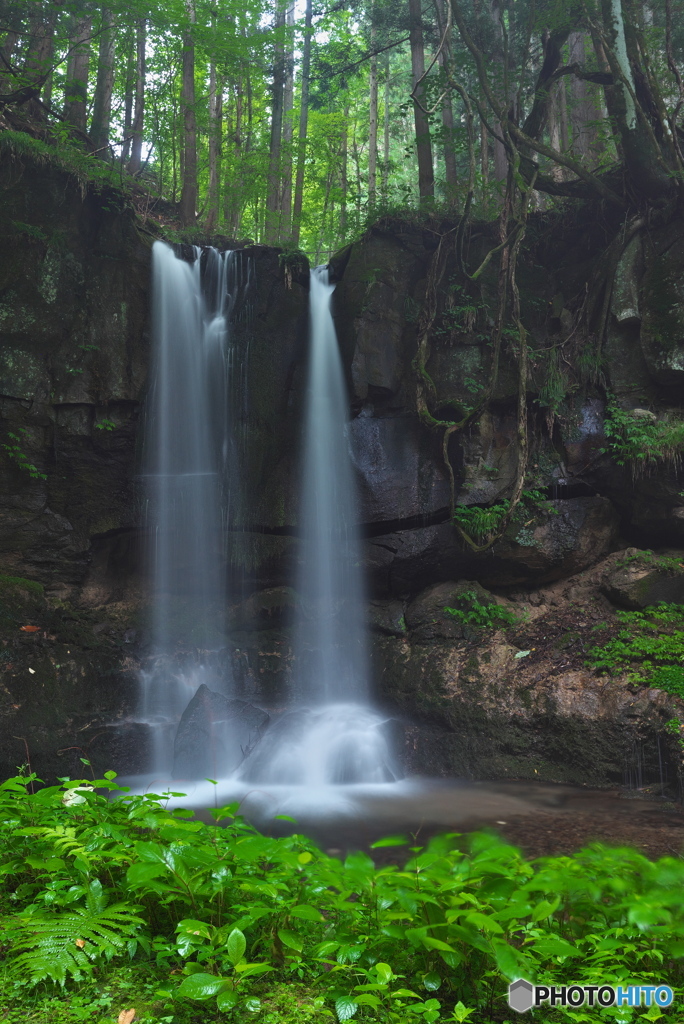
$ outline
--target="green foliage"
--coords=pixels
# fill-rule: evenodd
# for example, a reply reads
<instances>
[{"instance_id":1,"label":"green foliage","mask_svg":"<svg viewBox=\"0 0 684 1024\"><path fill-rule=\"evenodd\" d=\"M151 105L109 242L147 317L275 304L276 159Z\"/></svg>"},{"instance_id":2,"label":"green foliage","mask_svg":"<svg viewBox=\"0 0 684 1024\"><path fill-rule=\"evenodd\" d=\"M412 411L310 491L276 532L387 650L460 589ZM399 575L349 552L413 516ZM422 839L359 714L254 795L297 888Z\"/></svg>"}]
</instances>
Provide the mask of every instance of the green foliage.
<instances>
[{"instance_id":1,"label":"green foliage","mask_svg":"<svg viewBox=\"0 0 684 1024\"><path fill-rule=\"evenodd\" d=\"M135 935L143 920L136 915L130 905L123 902L107 907L107 897L99 880L94 878L86 888L84 902L71 912L53 912L49 914L29 913L15 921L7 933L11 939L13 930L20 934L13 947L18 955L14 961L14 968L27 976L32 985L47 979L63 984L70 975L79 980L91 969L91 965L104 958L108 960L126 948L131 955L137 947ZM71 896L81 896L82 886L71 887Z\"/></svg>"},{"instance_id":2,"label":"green foliage","mask_svg":"<svg viewBox=\"0 0 684 1024\"><path fill-rule=\"evenodd\" d=\"M684 861L667 857L653 864L638 852L593 846L574 855L529 862L514 848L487 834L440 836L423 847L394 836L377 842L375 848L407 845L400 862L376 866L367 853L352 853L342 861L327 856L301 835L275 839L259 834L236 815L236 805L212 812L222 828L193 821L192 811L167 809L165 797L120 790L110 774L87 787L78 781L29 792L35 776L12 778L0 786L0 926L4 952L3 983L26 988L42 980L82 989L97 968L98 991L106 991L111 970L122 977L121 957L135 957L138 973L159 972L157 994L173 1012L162 1020L184 1020L189 1005L202 1005L202 1019L263 1020L265 1024L289 1024L308 1019L366 1020L394 1024L492 1020L488 1007L504 1008L507 982L518 975L549 984L684 981L681 953L684 949ZM299 1015L273 996L285 986L316 1013Z\"/></svg>"},{"instance_id":3,"label":"green foliage","mask_svg":"<svg viewBox=\"0 0 684 1024\"><path fill-rule=\"evenodd\" d=\"M101 430L110 431L114 430L116 426L115 422L108 418L104 418L95 424L95 428Z\"/></svg>"},{"instance_id":4,"label":"green foliage","mask_svg":"<svg viewBox=\"0 0 684 1024\"><path fill-rule=\"evenodd\" d=\"M617 618L625 627L604 643L590 648L588 664L602 672L614 674L629 671L629 680L637 684L657 687L677 696L684 697L684 605L660 603L643 611L617 612Z\"/></svg>"},{"instance_id":5,"label":"green foliage","mask_svg":"<svg viewBox=\"0 0 684 1024\"><path fill-rule=\"evenodd\" d=\"M451 616L464 624L487 628L500 628L518 623L518 617L508 609L494 602L484 604L478 600L478 594L474 591L467 591L459 595L456 600L458 607L445 607L444 611Z\"/></svg>"},{"instance_id":6,"label":"green foliage","mask_svg":"<svg viewBox=\"0 0 684 1024\"><path fill-rule=\"evenodd\" d=\"M489 540L499 532L510 510L510 501L505 499L497 503L485 507L473 505L469 506L459 505L454 510L453 519L472 539L481 544ZM518 524L531 513L543 512L557 514L557 510L540 490L525 490L520 501L514 512L510 522ZM487 472L491 473L492 469L488 467Z\"/></svg>"},{"instance_id":7,"label":"green foliage","mask_svg":"<svg viewBox=\"0 0 684 1024\"><path fill-rule=\"evenodd\" d=\"M649 415L634 415L634 412L621 409L614 398L610 398L606 410L604 429L608 442L605 449L619 466L629 465L634 473L642 472L662 462L679 464L684 450L684 420L657 421Z\"/></svg>"},{"instance_id":8,"label":"green foliage","mask_svg":"<svg viewBox=\"0 0 684 1024\"><path fill-rule=\"evenodd\" d=\"M47 480L47 475L39 471L37 467L30 461L22 446L26 438L19 435L28 435L26 428L19 427L18 433L8 432L9 443L2 443L0 446L7 454L10 459L22 470L28 472L31 479Z\"/></svg>"},{"instance_id":9,"label":"green foliage","mask_svg":"<svg viewBox=\"0 0 684 1024\"><path fill-rule=\"evenodd\" d=\"M98 159L90 155L70 138L68 128L60 135L60 126L54 125L52 129L52 141L44 141L21 131L7 130L0 131L0 153L15 160L27 158L41 166L52 165L75 176L82 187L91 187L96 191L115 190L119 195L119 205L122 205L129 192L129 186L122 178L120 170L117 166ZM16 223L17 229L36 238L40 238L43 234L30 226Z\"/></svg>"}]
</instances>

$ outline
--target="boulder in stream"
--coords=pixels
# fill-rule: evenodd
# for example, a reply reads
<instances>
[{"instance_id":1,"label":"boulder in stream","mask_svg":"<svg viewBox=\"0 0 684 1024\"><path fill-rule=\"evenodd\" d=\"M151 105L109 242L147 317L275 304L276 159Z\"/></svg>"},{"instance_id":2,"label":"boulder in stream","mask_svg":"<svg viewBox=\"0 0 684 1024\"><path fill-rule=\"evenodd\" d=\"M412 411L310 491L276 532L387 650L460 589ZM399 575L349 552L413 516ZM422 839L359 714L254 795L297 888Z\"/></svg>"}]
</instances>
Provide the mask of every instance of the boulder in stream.
<instances>
[{"instance_id":1,"label":"boulder in stream","mask_svg":"<svg viewBox=\"0 0 684 1024\"><path fill-rule=\"evenodd\" d=\"M270 721L268 713L243 700L228 698L202 683L188 704L179 723L174 744L173 779L218 778L232 773L260 740Z\"/></svg>"}]
</instances>

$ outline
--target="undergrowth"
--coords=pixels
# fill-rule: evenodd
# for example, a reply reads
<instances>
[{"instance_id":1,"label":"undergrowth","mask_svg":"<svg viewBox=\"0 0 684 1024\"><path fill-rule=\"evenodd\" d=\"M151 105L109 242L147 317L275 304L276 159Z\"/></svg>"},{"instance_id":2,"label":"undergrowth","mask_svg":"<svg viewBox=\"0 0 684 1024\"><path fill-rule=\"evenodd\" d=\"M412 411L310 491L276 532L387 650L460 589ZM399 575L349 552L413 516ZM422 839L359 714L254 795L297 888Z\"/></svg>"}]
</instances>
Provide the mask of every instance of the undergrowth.
<instances>
[{"instance_id":1,"label":"undergrowth","mask_svg":"<svg viewBox=\"0 0 684 1024\"><path fill-rule=\"evenodd\" d=\"M653 469L659 463L669 463L679 466L684 450L684 419L657 420L646 410L633 411L621 409L614 397L610 397L606 409L604 429L607 440L606 450L619 466L629 465L634 475Z\"/></svg>"},{"instance_id":2,"label":"undergrowth","mask_svg":"<svg viewBox=\"0 0 684 1024\"><path fill-rule=\"evenodd\" d=\"M512 1022L506 998L508 981L520 977L547 984L683 983L684 979L684 861L669 857L653 863L636 851L592 846L575 854L528 861L517 850L489 834L439 836L424 846L399 836L378 841L373 848L397 847L396 862L377 866L365 852L352 853L343 861L325 855L301 834L276 839L259 834L237 814L237 804L212 812L220 827L193 820L193 811L168 806L169 795L131 795L108 775L92 783L69 781L33 792L34 775L12 778L0 786L0 993L0 1020L44 1022L129 1020L134 996L138 1021L165 1024L255 1020L267 1024L297 1024L308 1019L406 1024L412 1022ZM594 1009L541 1009L536 1020L657 1019L643 1008ZM49 1005L55 1010L45 1015L35 1007ZM63 1004L74 1010L63 1017Z\"/></svg>"},{"instance_id":3,"label":"undergrowth","mask_svg":"<svg viewBox=\"0 0 684 1024\"><path fill-rule=\"evenodd\" d=\"M484 543L497 534L510 509L510 501L505 499L489 506L463 505L456 506L453 513L453 520L477 543ZM532 513L544 512L558 514L556 509L540 490L527 490L522 493L521 501L514 512L510 523L520 525L521 521Z\"/></svg>"},{"instance_id":4,"label":"undergrowth","mask_svg":"<svg viewBox=\"0 0 684 1024\"><path fill-rule=\"evenodd\" d=\"M519 620L513 612L495 602L487 603L479 602L476 591L465 591L454 599L457 607L446 606L444 610L448 615L465 624L485 628L499 628L517 624Z\"/></svg>"},{"instance_id":5,"label":"undergrowth","mask_svg":"<svg viewBox=\"0 0 684 1024\"><path fill-rule=\"evenodd\" d=\"M43 141L23 131L7 130L0 131L0 154L16 159L27 158L39 165L52 165L75 176L82 188L91 187L96 191L113 189L120 193L123 200L130 192L130 186L123 177L120 165L99 159L65 136L58 134L58 128L53 125L54 138L50 141Z\"/></svg>"},{"instance_id":6,"label":"undergrowth","mask_svg":"<svg viewBox=\"0 0 684 1024\"><path fill-rule=\"evenodd\" d=\"M617 634L605 642L590 649L587 664L605 673L620 674L628 671L629 680L636 684L656 687L676 696L684 697L684 606L662 602L641 611L619 611L615 614L624 627Z\"/></svg>"}]
</instances>

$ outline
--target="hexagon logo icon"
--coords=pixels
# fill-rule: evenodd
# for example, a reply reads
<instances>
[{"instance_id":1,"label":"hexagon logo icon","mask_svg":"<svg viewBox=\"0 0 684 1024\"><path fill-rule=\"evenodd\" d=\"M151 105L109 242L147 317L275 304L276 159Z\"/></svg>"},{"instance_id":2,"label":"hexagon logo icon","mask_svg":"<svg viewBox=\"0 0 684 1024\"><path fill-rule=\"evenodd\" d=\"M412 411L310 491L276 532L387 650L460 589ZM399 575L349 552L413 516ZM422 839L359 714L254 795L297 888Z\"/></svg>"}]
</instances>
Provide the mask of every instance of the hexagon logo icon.
<instances>
[{"instance_id":1,"label":"hexagon logo icon","mask_svg":"<svg viewBox=\"0 0 684 1024\"><path fill-rule=\"evenodd\" d=\"M508 998L509 1006L515 1011L519 1013L527 1012L534 1004L534 988L531 983L523 979L518 979L509 985L509 993Z\"/></svg>"}]
</instances>

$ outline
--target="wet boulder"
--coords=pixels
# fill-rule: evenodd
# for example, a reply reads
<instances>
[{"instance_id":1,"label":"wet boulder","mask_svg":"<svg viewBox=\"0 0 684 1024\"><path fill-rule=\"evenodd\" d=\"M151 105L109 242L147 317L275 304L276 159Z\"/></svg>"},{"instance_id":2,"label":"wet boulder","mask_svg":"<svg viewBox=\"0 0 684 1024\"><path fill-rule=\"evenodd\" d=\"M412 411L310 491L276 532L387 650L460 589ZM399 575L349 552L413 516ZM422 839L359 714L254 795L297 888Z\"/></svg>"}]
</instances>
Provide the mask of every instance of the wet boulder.
<instances>
[{"instance_id":1,"label":"wet boulder","mask_svg":"<svg viewBox=\"0 0 684 1024\"><path fill-rule=\"evenodd\" d=\"M217 778L234 772L259 741L270 722L270 717L266 712L243 700L228 698L203 684L198 689L186 708L179 723L174 744L173 779Z\"/></svg>"},{"instance_id":2,"label":"wet boulder","mask_svg":"<svg viewBox=\"0 0 684 1024\"><path fill-rule=\"evenodd\" d=\"M611 602L621 607L637 610L662 602L684 604L684 552L681 559L677 557L659 557L644 553L624 559L607 578L602 589Z\"/></svg>"},{"instance_id":3,"label":"wet boulder","mask_svg":"<svg viewBox=\"0 0 684 1024\"><path fill-rule=\"evenodd\" d=\"M471 639L478 636L477 626L466 623L451 615L448 609L454 606L458 608L468 607L475 601L482 605L491 605L496 603L492 595L476 581L461 580L457 582L448 582L432 585L420 593L409 605L406 612L406 622L414 638L423 641L438 639Z\"/></svg>"}]
</instances>

